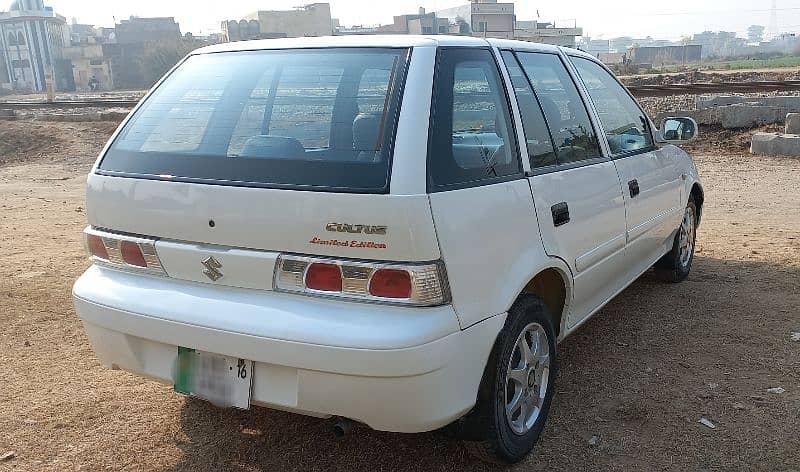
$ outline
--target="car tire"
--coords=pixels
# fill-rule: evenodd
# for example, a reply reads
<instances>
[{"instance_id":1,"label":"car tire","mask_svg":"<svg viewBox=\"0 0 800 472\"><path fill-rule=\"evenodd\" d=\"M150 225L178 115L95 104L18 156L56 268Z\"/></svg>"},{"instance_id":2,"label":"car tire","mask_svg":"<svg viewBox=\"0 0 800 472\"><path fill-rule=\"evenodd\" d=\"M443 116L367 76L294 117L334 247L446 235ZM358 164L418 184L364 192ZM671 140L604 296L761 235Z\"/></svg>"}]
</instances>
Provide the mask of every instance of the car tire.
<instances>
[{"instance_id":1,"label":"car tire","mask_svg":"<svg viewBox=\"0 0 800 472\"><path fill-rule=\"evenodd\" d=\"M680 282L686 279L690 273L693 260L696 239L697 217L697 208L693 197L690 197L684 212L683 218L674 238L673 246L669 252L656 262L655 267L656 276L662 280L674 283Z\"/></svg>"},{"instance_id":2,"label":"car tire","mask_svg":"<svg viewBox=\"0 0 800 472\"><path fill-rule=\"evenodd\" d=\"M487 364L478 394L476 406L470 414L455 424L458 437L464 441L465 448L473 455L486 462L508 464L519 462L532 450L542 431L549 412L557 370L556 337L552 317L543 301L536 296L524 295L518 299L509 311L504 327L499 334ZM528 347L526 352L523 343Z\"/></svg>"}]
</instances>

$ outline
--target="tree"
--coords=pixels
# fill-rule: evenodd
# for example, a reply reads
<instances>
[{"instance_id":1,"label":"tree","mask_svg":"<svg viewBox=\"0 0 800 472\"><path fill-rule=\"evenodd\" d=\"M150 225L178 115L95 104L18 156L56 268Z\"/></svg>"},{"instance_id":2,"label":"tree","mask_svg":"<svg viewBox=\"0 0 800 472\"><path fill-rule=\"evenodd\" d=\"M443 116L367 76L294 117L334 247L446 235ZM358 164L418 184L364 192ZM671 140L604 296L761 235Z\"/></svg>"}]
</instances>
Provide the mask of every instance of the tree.
<instances>
[{"instance_id":1,"label":"tree","mask_svg":"<svg viewBox=\"0 0 800 472\"><path fill-rule=\"evenodd\" d=\"M145 85L149 87L174 66L180 60L191 51L203 45L202 42L198 41L193 38L186 38L182 40L166 42L152 42L146 44L143 53L138 59L138 66L140 73Z\"/></svg>"},{"instance_id":2,"label":"tree","mask_svg":"<svg viewBox=\"0 0 800 472\"><path fill-rule=\"evenodd\" d=\"M752 25L747 29L748 41L751 43L760 43L764 37L765 27L760 25Z\"/></svg>"}]
</instances>

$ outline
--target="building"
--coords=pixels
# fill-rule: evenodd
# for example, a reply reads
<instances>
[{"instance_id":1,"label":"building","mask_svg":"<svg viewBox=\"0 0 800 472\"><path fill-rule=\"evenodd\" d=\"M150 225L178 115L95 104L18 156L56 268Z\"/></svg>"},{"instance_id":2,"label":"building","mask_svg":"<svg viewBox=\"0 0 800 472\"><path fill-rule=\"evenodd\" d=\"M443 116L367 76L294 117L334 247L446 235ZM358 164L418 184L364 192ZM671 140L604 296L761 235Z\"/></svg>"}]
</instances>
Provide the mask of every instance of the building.
<instances>
[{"instance_id":1,"label":"building","mask_svg":"<svg viewBox=\"0 0 800 472\"><path fill-rule=\"evenodd\" d=\"M611 41L604 39L592 39L589 37L583 37L583 41L580 45L581 49L590 54L597 57L601 54L605 54L611 52Z\"/></svg>"},{"instance_id":2,"label":"building","mask_svg":"<svg viewBox=\"0 0 800 472\"><path fill-rule=\"evenodd\" d=\"M54 13L53 8L44 6L43 0L17 0L12 2L7 12L0 12L0 88L24 91L46 91L48 81L52 80L55 88L61 90L69 87L65 80L68 74L71 81L71 74L62 60L62 50L68 42L68 33L65 18Z\"/></svg>"},{"instance_id":3,"label":"building","mask_svg":"<svg viewBox=\"0 0 800 472\"><path fill-rule=\"evenodd\" d=\"M465 30L469 28L469 34L476 37L485 37L505 39L514 39L515 33L514 3L499 3L495 0L472 0L470 4L459 6L438 11L434 14L438 18L447 18L450 24L466 24Z\"/></svg>"},{"instance_id":4,"label":"building","mask_svg":"<svg viewBox=\"0 0 800 472\"><path fill-rule=\"evenodd\" d=\"M112 90L114 87L111 63L109 58L104 53L103 44L95 42L88 44L77 43L63 49L63 58L71 62L72 70L72 78L73 90L82 91L86 91L90 90L89 82L93 77L99 82L99 90Z\"/></svg>"},{"instance_id":5,"label":"building","mask_svg":"<svg viewBox=\"0 0 800 472\"><path fill-rule=\"evenodd\" d=\"M426 16L427 15L433 16L433 13L426 13L425 8L419 7L419 14L411 14L397 15L393 17L393 23L391 24L378 26L376 29L376 34L409 34L409 22Z\"/></svg>"},{"instance_id":6,"label":"building","mask_svg":"<svg viewBox=\"0 0 800 472\"><path fill-rule=\"evenodd\" d=\"M420 8L418 14L408 14L393 17L393 23L389 25L383 25L376 28L376 33L381 34L422 34L426 35L447 34L470 34L470 27L462 18L460 22L453 18L449 18L433 12L426 12L425 8Z\"/></svg>"},{"instance_id":7,"label":"building","mask_svg":"<svg viewBox=\"0 0 800 472\"><path fill-rule=\"evenodd\" d=\"M131 16L129 20L123 20L115 26L115 32L116 42L120 44L128 44L152 42L177 41L181 39L181 34L179 24L175 22L174 17L161 17L143 18Z\"/></svg>"},{"instance_id":8,"label":"building","mask_svg":"<svg viewBox=\"0 0 800 472\"><path fill-rule=\"evenodd\" d=\"M702 47L703 58L710 57L731 57L739 55L746 51L747 40L743 38L738 38L734 32L718 31L720 32L705 31L701 33L694 34L691 40L692 44L701 45Z\"/></svg>"},{"instance_id":9,"label":"building","mask_svg":"<svg viewBox=\"0 0 800 472\"><path fill-rule=\"evenodd\" d=\"M552 23L546 23L535 21L517 21L515 26L514 33L515 39L526 41L541 43L574 48L576 45L576 38L583 35L583 29L575 26L568 28L558 28Z\"/></svg>"},{"instance_id":10,"label":"building","mask_svg":"<svg viewBox=\"0 0 800 472\"><path fill-rule=\"evenodd\" d=\"M256 20L259 25L260 34L264 37L292 37L325 36L333 34L333 24L329 3L313 3L290 10L282 10L258 11L245 16L245 20Z\"/></svg>"},{"instance_id":11,"label":"building","mask_svg":"<svg viewBox=\"0 0 800 472\"><path fill-rule=\"evenodd\" d=\"M635 44L634 38L627 36L619 37L610 39L610 48L613 53L624 53L631 47ZM642 46L646 46L643 43Z\"/></svg>"},{"instance_id":12,"label":"building","mask_svg":"<svg viewBox=\"0 0 800 472\"><path fill-rule=\"evenodd\" d=\"M760 43L757 49L758 52L772 54L792 54L796 55L800 54L800 37L794 33L784 33L776 36L769 41Z\"/></svg>"},{"instance_id":13,"label":"building","mask_svg":"<svg viewBox=\"0 0 800 472\"><path fill-rule=\"evenodd\" d=\"M221 24L222 35L224 42L232 42L246 40L259 39L261 36L260 24L258 20L254 19L248 20L242 19L238 21L234 20L223 21Z\"/></svg>"},{"instance_id":14,"label":"building","mask_svg":"<svg viewBox=\"0 0 800 472\"><path fill-rule=\"evenodd\" d=\"M422 35L451 34L451 26L449 18L440 18L432 15L425 15L418 18L409 20L408 25L409 34Z\"/></svg>"},{"instance_id":15,"label":"building","mask_svg":"<svg viewBox=\"0 0 800 472\"><path fill-rule=\"evenodd\" d=\"M97 40L97 33L93 25L83 24L79 24L73 17L72 23L68 26L70 41L71 44L88 44Z\"/></svg>"}]
</instances>

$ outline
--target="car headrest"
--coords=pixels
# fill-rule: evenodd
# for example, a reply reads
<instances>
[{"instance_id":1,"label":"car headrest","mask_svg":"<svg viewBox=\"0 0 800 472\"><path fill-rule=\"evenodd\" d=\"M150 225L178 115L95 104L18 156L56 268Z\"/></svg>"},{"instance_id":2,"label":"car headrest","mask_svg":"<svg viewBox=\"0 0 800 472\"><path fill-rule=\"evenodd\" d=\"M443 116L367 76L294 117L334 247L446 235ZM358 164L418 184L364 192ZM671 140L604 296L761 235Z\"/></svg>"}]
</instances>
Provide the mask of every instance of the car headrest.
<instances>
[{"instance_id":1,"label":"car headrest","mask_svg":"<svg viewBox=\"0 0 800 472\"><path fill-rule=\"evenodd\" d=\"M296 138L288 137L264 135L258 135L250 138L246 141L238 157L249 158L286 159L303 158L306 153L302 145Z\"/></svg>"},{"instance_id":2,"label":"car headrest","mask_svg":"<svg viewBox=\"0 0 800 472\"><path fill-rule=\"evenodd\" d=\"M377 114L358 114L353 121L353 146L354 150L363 151L374 151L377 149L381 122L381 115Z\"/></svg>"},{"instance_id":3,"label":"car headrest","mask_svg":"<svg viewBox=\"0 0 800 472\"><path fill-rule=\"evenodd\" d=\"M563 120L561 111L557 104L550 98L546 96L540 95L539 100L541 105L550 125L554 127L560 127ZM559 120L555 123L551 123L555 120Z\"/></svg>"}]
</instances>

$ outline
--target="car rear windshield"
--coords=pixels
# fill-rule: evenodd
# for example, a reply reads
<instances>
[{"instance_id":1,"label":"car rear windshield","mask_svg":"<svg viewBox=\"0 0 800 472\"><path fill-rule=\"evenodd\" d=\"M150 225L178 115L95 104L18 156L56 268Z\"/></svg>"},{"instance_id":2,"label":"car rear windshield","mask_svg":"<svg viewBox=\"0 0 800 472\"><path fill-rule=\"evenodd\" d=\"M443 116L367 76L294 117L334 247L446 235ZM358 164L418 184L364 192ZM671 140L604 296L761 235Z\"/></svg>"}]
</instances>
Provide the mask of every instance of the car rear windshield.
<instances>
[{"instance_id":1,"label":"car rear windshield","mask_svg":"<svg viewBox=\"0 0 800 472\"><path fill-rule=\"evenodd\" d=\"M383 193L388 190L391 154L405 71L410 53L408 49L362 48L330 48L310 50L279 50L215 53L190 56L149 96L121 131L99 164L98 172L102 174L233 185L357 192Z\"/></svg>"}]
</instances>

